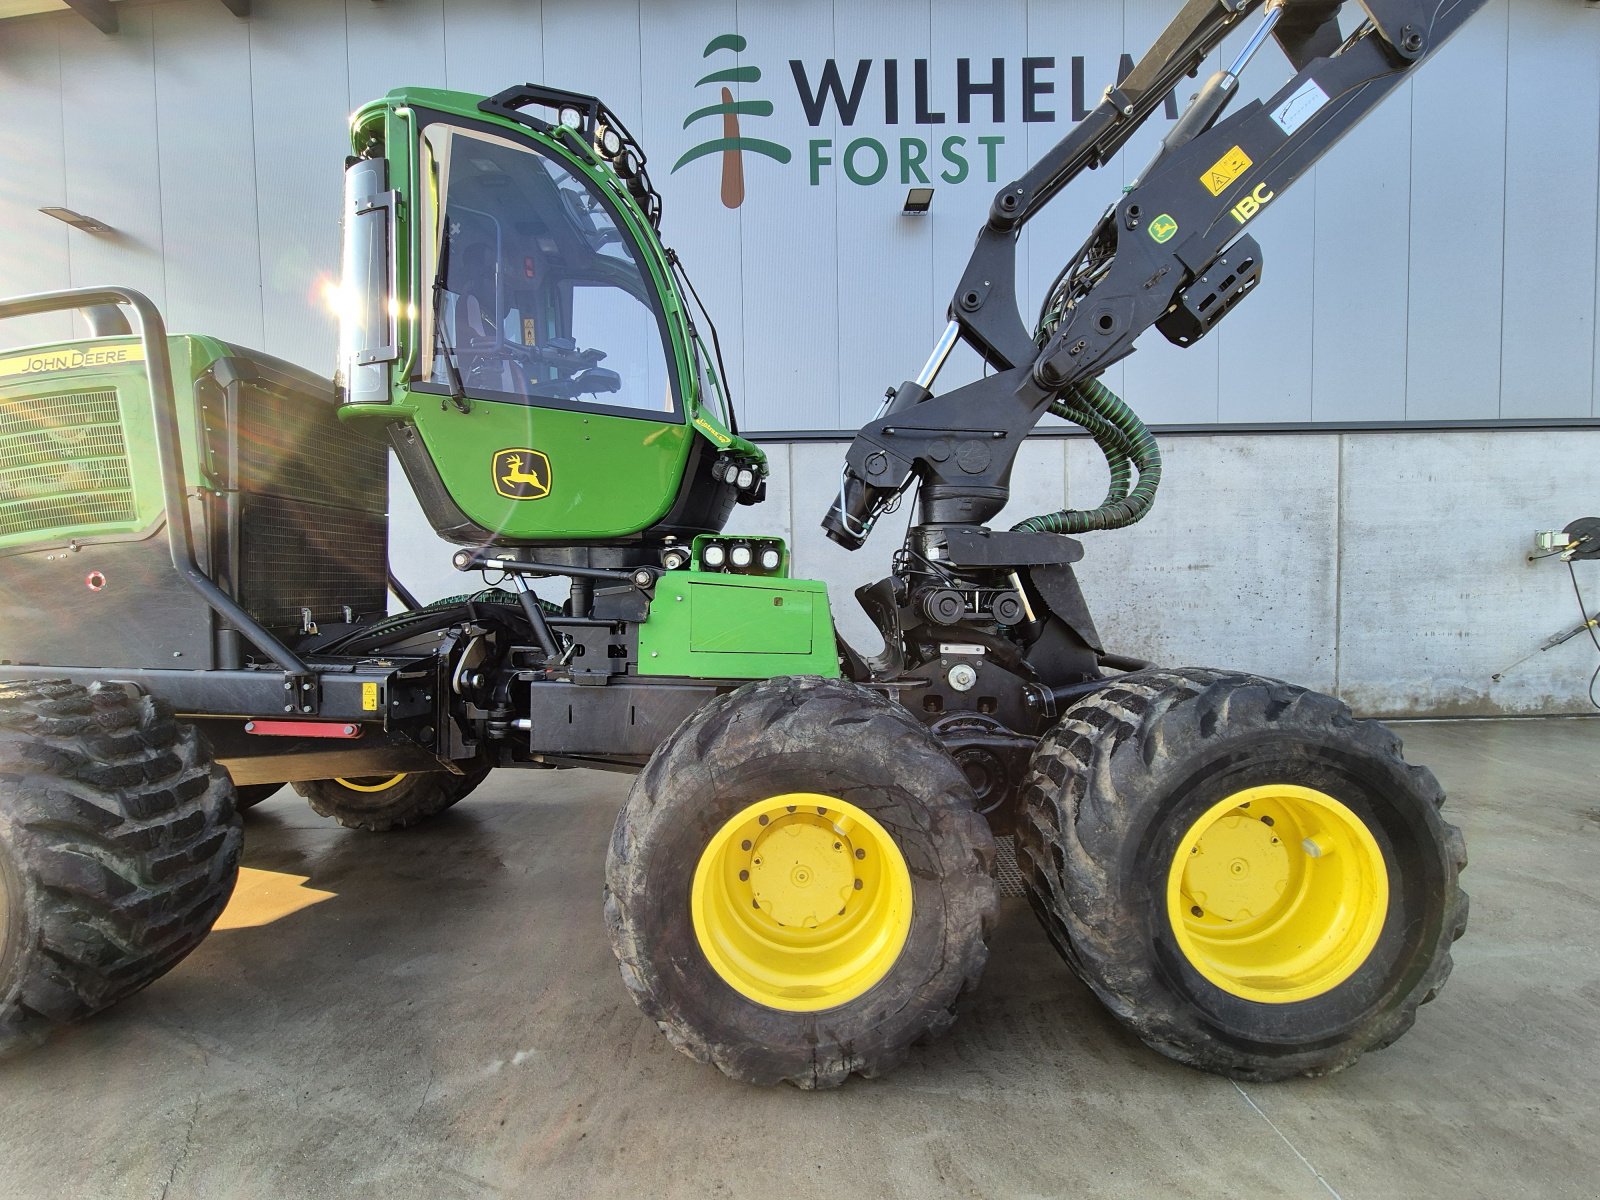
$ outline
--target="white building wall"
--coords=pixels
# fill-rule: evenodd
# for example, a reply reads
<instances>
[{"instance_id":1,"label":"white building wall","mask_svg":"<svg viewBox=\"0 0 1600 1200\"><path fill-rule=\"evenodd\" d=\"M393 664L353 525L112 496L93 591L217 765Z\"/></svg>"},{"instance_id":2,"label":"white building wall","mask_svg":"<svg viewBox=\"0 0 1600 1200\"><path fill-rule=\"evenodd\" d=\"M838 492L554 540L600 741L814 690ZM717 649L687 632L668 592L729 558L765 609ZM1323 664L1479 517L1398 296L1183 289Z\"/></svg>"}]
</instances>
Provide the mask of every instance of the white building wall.
<instances>
[{"instance_id":1,"label":"white building wall","mask_svg":"<svg viewBox=\"0 0 1600 1200\"><path fill-rule=\"evenodd\" d=\"M719 322L747 428L853 430L923 359L992 193L1067 129L1073 104L1073 58L1081 59L1087 100L1153 38L1177 0L895 0L871 4L799 0L255 0L250 20L235 19L215 0L124 0L119 34L107 37L71 13L0 21L0 294L118 281L148 291L178 328L207 331L327 371L334 337L318 291L335 269L344 118L356 104L402 82L488 92L529 78L602 95L649 148L667 224ZM1599 417L1600 9L1579 0L1493 0L1452 45L1253 225L1267 253L1263 291L1201 345L1182 353L1155 336L1106 380L1154 424L1595 419ZM1233 434L1168 439L1168 477L1153 517L1135 530L1093 537L1082 574L1109 644L1154 658L1245 666L1337 690L1372 712L1574 711L1584 706L1593 650L1579 638L1493 683L1489 676L1577 619L1564 570L1524 561L1532 533L1600 510L1592 428L1447 432ZM773 445L773 503L739 517L792 533L799 570L851 585L883 573L890 533L852 557L826 544L816 526L836 479L843 441ZM762 73L733 90L775 107L744 130L789 150L787 164L747 153L744 205L720 204L716 156L671 168L707 131L683 121L706 97L703 74L734 63ZM1149 129L1106 171L1073 188L1024 232L1019 279L1026 313L1093 218L1145 161L1160 129ZM1015 516L1095 496L1092 447L1078 439L1031 443L1016 477ZM901 139L939 148L955 135L973 166L959 184L940 179L929 216L902 217ZM395 557L422 591L460 588L397 476ZM869 59L868 87L851 125L832 107L809 123L789 63L798 60L813 82L829 58L849 77ZM965 56L981 78L998 56L1008 84L1004 121L977 95L969 123L959 123L954 64ZM895 166L876 184L852 183L840 161L861 138L895 151ZM1054 92L1035 97L1054 122L1021 121L1021 61L1045 56ZM38 214L59 203L104 219L117 234L92 238ZM67 318L43 318L0 331L1 345L70 335ZM1245 84L1268 92L1282 80L1282 60L1269 48ZM914 120L916 61L927 61L928 106L944 123ZM899 122L888 121L885 60L899 63ZM735 31L747 49L702 56L710 38ZM862 632L847 589L835 597L847 629ZM812 142L834 160L810 183ZM991 183L982 138L999 138ZM974 367L953 361L945 386Z\"/></svg>"}]
</instances>

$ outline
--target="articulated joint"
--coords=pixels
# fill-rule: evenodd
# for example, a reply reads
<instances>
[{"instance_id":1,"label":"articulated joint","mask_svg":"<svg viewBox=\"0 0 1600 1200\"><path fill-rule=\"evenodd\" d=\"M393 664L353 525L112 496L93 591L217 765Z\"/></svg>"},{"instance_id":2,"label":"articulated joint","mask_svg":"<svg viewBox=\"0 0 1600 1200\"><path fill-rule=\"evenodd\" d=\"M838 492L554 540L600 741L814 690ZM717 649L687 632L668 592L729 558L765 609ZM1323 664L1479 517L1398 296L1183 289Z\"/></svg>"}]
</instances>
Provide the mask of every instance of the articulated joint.
<instances>
[{"instance_id":1,"label":"articulated joint","mask_svg":"<svg viewBox=\"0 0 1600 1200\"><path fill-rule=\"evenodd\" d=\"M992 203L988 221L989 227L997 232L1004 232L1016 228L1023 220L1025 189L1020 181L1011 183L997 195Z\"/></svg>"}]
</instances>

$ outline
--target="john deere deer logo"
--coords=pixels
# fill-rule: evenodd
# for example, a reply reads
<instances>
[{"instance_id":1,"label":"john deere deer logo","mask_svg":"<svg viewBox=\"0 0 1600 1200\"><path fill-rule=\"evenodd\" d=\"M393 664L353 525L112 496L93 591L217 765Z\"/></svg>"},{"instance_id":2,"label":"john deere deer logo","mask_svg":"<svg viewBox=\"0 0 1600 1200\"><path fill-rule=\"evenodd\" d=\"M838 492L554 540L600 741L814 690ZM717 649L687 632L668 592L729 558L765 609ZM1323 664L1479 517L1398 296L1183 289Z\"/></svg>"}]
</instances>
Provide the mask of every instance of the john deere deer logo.
<instances>
[{"instance_id":1,"label":"john deere deer logo","mask_svg":"<svg viewBox=\"0 0 1600 1200\"><path fill-rule=\"evenodd\" d=\"M720 151L722 155L721 200L727 208L739 208L745 197L742 151L764 155L786 165L792 156L788 149L774 142L741 136L739 116L769 117L773 112L773 103L765 100L735 100L728 84L753 84L761 79L759 67L736 65L707 73L695 86L720 85L720 102L698 109L684 119L683 128L708 117L721 116L723 136L705 141L685 152L672 167L672 174L694 160ZM703 59L724 50L739 54L747 48L747 40L739 34L724 34L712 39L703 50Z\"/></svg>"},{"instance_id":2,"label":"john deere deer logo","mask_svg":"<svg viewBox=\"0 0 1600 1200\"><path fill-rule=\"evenodd\" d=\"M492 470L496 490L501 496L515 500L536 500L549 496L551 484L550 464L546 454L536 450L523 448L512 448L497 452L493 457Z\"/></svg>"}]
</instances>

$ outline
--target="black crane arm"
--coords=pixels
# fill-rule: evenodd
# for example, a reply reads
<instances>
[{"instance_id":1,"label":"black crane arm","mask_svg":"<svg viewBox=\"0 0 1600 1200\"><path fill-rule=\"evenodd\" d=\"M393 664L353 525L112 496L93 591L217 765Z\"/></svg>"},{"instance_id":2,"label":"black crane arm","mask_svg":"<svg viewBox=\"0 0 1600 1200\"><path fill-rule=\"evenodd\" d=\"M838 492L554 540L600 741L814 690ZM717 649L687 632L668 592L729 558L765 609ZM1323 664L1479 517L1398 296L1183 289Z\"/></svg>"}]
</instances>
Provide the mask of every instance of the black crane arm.
<instances>
[{"instance_id":1,"label":"black crane arm","mask_svg":"<svg viewBox=\"0 0 1600 1200\"><path fill-rule=\"evenodd\" d=\"M936 549L942 531L980 525L1005 507L1012 465L1021 443L1052 405L1133 351L1135 340L1153 325L1177 345L1189 346L1210 331L1260 280L1262 254L1245 228L1455 33L1488 0L1189 0L1149 52L1094 110L1020 178L998 192L949 308L950 324L920 375L897 389L881 414L858 433L847 455L839 496L822 523L833 541L858 549L881 511L913 482L920 482L918 523L912 531L924 554ZM1186 75L1195 75L1227 33L1259 11L1260 20L1234 65L1211 76L1173 127L1145 172L1107 212L1052 288L1035 328L1024 324L1015 300L1017 238L1025 223L1081 173L1109 162ZM1268 102L1254 101L1225 116L1244 66L1268 36L1275 38L1297 73ZM940 396L929 390L957 340L969 343L996 373ZM1338 20L1347 3L1358 3L1365 15L1349 38L1341 35Z\"/></svg>"}]
</instances>

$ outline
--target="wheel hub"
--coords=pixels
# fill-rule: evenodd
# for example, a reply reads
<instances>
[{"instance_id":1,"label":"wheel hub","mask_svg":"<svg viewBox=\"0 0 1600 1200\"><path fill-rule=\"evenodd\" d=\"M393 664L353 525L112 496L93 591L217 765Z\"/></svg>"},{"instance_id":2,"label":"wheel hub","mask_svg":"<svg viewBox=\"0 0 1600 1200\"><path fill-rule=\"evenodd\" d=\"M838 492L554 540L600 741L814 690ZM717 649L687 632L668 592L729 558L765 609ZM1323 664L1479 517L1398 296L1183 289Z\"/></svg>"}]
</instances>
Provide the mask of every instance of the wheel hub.
<instances>
[{"instance_id":1,"label":"wheel hub","mask_svg":"<svg viewBox=\"0 0 1600 1200\"><path fill-rule=\"evenodd\" d=\"M769 827L755 843L750 866L750 890L757 905L783 927L796 926L814 928L836 917L852 896L854 881L852 847L820 813L796 813Z\"/></svg>"},{"instance_id":2,"label":"wheel hub","mask_svg":"<svg viewBox=\"0 0 1600 1200\"><path fill-rule=\"evenodd\" d=\"M791 1011L816 1011L848 1002L871 988L889 972L904 946L911 920L911 878L903 856L890 833L868 813L835 797L809 793L780 795L748 806L718 829L701 855L691 889L691 909L697 941L711 966L736 992L769 1007Z\"/></svg>"},{"instance_id":3,"label":"wheel hub","mask_svg":"<svg viewBox=\"0 0 1600 1200\"><path fill-rule=\"evenodd\" d=\"M1366 824L1347 805L1319 790L1284 784L1247 789L1228 796L1196 820L1178 846L1168 877L1168 917L1179 949L1199 973L1226 992L1261 1003L1290 1003L1325 994L1354 974L1376 945L1387 913L1389 882L1382 851Z\"/></svg>"}]
</instances>

